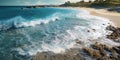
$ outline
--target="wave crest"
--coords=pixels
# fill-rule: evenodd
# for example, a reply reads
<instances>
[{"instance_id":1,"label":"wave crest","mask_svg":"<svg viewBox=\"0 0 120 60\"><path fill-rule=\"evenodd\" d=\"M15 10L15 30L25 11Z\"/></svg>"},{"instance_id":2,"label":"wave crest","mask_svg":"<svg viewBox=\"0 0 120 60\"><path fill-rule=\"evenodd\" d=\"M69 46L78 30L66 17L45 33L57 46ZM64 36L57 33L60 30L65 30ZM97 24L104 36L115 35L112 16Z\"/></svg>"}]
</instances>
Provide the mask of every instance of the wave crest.
<instances>
[{"instance_id":1,"label":"wave crest","mask_svg":"<svg viewBox=\"0 0 120 60\"><path fill-rule=\"evenodd\" d=\"M39 18L30 20L28 20L20 16L15 17L8 20L2 21L0 23L0 31L3 30L5 30L17 28L28 27L33 26L33 27L42 23L45 24L50 23L48 22L59 20L59 16L58 16L55 14L53 14L53 15L43 19Z\"/></svg>"}]
</instances>

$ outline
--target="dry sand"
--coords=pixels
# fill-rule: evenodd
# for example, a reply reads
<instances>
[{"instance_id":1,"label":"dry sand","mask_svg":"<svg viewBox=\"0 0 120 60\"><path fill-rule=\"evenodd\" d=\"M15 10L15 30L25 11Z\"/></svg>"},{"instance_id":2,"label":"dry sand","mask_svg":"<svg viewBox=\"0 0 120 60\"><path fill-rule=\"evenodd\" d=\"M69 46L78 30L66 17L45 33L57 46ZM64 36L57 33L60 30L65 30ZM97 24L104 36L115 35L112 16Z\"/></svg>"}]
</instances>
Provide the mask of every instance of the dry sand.
<instances>
[{"instance_id":1,"label":"dry sand","mask_svg":"<svg viewBox=\"0 0 120 60\"><path fill-rule=\"evenodd\" d=\"M100 9L88 8L82 8L84 7L80 8L80 9L89 11L91 15L92 14L93 15L102 17L107 18L111 21L117 26L120 27L120 13L108 11L105 9Z\"/></svg>"}]
</instances>

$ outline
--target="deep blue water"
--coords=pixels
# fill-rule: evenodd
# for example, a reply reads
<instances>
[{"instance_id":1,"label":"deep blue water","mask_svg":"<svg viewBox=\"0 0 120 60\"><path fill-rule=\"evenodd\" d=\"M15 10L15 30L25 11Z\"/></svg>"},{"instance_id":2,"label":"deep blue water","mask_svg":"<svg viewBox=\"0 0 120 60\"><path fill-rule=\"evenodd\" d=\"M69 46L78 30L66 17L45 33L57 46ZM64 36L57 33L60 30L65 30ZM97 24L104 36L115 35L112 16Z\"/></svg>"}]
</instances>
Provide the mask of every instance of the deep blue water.
<instances>
[{"instance_id":1,"label":"deep blue water","mask_svg":"<svg viewBox=\"0 0 120 60\"><path fill-rule=\"evenodd\" d=\"M1 13L0 18L1 20L13 18L17 16L20 16L26 19L30 19L39 18L44 18L51 15L52 14L56 13L56 12L58 13L61 12L59 13L63 12L61 13L67 12L65 13L70 12L72 11L70 10L65 9L67 10L64 9L60 9L56 10L58 8L51 8L53 9L49 8L32 8L28 9L30 8L26 9L20 9L24 7L3 7L1 8L0 9L0 15ZM46 15L46 13L47 13L47 14Z\"/></svg>"}]
</instances>

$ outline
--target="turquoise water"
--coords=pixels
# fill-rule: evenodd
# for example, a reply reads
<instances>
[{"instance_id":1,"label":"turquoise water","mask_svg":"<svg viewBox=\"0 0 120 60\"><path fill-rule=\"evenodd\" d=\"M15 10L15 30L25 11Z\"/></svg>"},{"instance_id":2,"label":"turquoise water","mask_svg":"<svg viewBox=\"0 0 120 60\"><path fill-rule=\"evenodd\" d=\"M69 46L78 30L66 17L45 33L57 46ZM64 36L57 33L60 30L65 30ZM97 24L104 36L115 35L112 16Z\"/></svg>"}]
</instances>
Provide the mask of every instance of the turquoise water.
<instances>
[{"instance_id":1,"label":"turquoise water","mask_svg":"<svg viewBox=\"0 0 120 60\"><path fill-rule=\"evenodd\" d=\"M101 36L101 35L106 33L105 29L105 25L104 27L103 24L106 24L107 27L108 20L89 15L90 14L86 11L74 9L66 8L46 8L22 9L19 7L0 7L0 59L5 60L26 60L30 58L30 56L34 55L38 52L49 51L53 51L51 52L58 53L63 52L67 49L74 47L75 41L75 39L81 38L84 40L85 40L90 37L96 38ZM87 34L86 29L93 29L93 28L99 31L95 33ZM99 30L102 28L104 30ZM99 28L96 28L97 27Z\"/></svg>"}]
</instances>

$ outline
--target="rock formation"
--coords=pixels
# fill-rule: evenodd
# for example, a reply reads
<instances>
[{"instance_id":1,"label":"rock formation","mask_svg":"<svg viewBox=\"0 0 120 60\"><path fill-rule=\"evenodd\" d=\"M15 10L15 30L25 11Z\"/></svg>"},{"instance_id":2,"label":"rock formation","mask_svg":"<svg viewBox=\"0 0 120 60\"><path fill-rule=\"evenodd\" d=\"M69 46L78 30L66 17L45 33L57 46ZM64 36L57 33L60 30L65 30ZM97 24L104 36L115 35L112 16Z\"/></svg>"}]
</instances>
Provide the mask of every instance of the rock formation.
<instances>
[{"instance_id":1,"label":"rock formation","mask_svg":"<svg viewBox=\"0 0 120 60\"><path fill-rule=\"evenodd\" d=\"M111 31L113 32L109 35L107 35L107 38L112 40L116 42L119 42L120 44L120 28L116 27L110 25L110 27L109 25L106 29Z\"/></svg>"}]
</instances>

